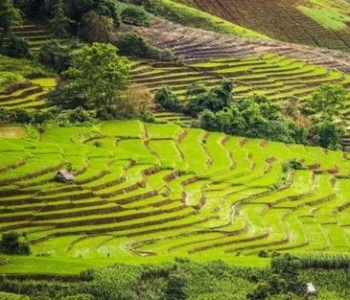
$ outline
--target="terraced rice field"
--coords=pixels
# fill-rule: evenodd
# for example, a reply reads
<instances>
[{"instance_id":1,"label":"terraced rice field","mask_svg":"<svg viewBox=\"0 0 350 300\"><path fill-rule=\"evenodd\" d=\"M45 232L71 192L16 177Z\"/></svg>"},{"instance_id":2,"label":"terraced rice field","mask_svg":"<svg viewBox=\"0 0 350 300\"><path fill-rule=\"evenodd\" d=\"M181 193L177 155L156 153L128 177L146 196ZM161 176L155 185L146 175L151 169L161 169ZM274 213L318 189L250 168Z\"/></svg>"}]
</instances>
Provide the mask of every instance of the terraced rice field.
<instances>
[{"instance_id":1,"label":"terraced rice field","mask_svg":"<svg viewBox=\"0 0 350 300\"><path fill-rule=\"evenodd\" d=\"M27 82L18 85L13 88L10 88L4 91L0 92L0 106L9 109L26 109L30 110L37 109L43 109L47 107L46 100L46 96L47 92L53 89L57 84L56 78L50 77L41 77L33 79L28 79Z\"/></svg>"},{"instance_id":2,"label":"terraced rice field","mask_svg":"<svg viewBox=\"0 0 350 300\"><path fill-rule=\"evenodd\" d=\"M245 97L255 94L264 95L274 101L284 102L295 99L301 102L307 101L314 90L323 84L334 84L341 85L348 90L350 89L350 75L335 69L326 68L322 66L304 63L296 59L276 54L267 53L260 56L250 56L239 58L221 58L198 62L188 62L180 66L166 64L162 66L158 64L154 68L151 64L143 63L134 65L132 72L132 80L137 83L145 85L155 91L162 85L166 85L170 86L180 99L184 100L186 91L190 83L203 83L208 86L217 86L223 78L234 80L235 85L234 90L235 99ZM345 104L341 113L345 122L349 123L350 107L350 97Z\"/></svg>"},{"instance_id":3,"label":"terraced rice field","mask_svg":"<svg viewBox=\"0 0 350 300\"><path fill-rule=\"evenodd\" d=\"M26 21L21 24L22 25L16 27L12 27L12 34L23 38L27 40L29 44L31 52L35 53L39 51L40 47L44 44L51 38L50 33L38 25L31 22Z\"/></svg>"},{"instance_id":4,"label":"terraced rice field","mask_svg":"<svg viewBox=\"0 0 350 300\"><path fill-rule=\"evenodd\" d=\"M235 92L236 96L241 97L251 95L255 93L265 95L274 100L287 100L295 98L303 101L307 99L315 88L325 83L342 85L346 88L350 88L350 76L339 71L325 68L321 66L304 63L295 59L279 55L269 53L259 56L251 56L240 58L221 58L195 63L186 63L182 66L168 65L153 67L144 63L145 64L136 65L132 71L132 80L140 84L143 84L155 90L165 84L170 86L180 97L184 95L189 84L198 82L202 82L209 86L213 86L218 85L223 78L230 79L235 82Z\"/></svg>"},{"instance_id":5,"label":"terraced rice field","mask_svg":"<svg viewBox=\"0 0 350 300\"><path fill-rule=\"evenodd\" d=\"M349 42L350 31L347 25L349 20L350 5L345 1L340 0L326 1L282 0L257 0L247 1L225 0L180 0L179 2L192 6L241 26L269 36L269 37L283 41L343 50L349 51Z\"/></svg>"},{"instance_id":6,"label":"terraced rice field","mask_svg":"<svg viewBox=\"0 0 350 300\"><path fill-rule=\"evenodd\" d=\"M146 124L136 121L103 123L94 127L49 128L39 139L33 128L28 128L28 136L21 139L1 139L0 158L0 233L13 230L24 233L31 244L33 254L56 257L81 257L85 258L114 257L120 259L131 257L171 258L177 256L187 256L201 258L253 255L261 250L296 251L332 251L343 252L349 250L349 214L350 202L348 190L350 186L349 173L350 162L344 153L295 145L288 145L228 136L220 133L210 133L197 129L185 129L173 124L164 125ZM69 166L77 177L73 184L54 183L53 178L57 171ZM302 160L307 169L286 174L282 172L281 164L293 158Z\"/></svg>"}]
</instances>

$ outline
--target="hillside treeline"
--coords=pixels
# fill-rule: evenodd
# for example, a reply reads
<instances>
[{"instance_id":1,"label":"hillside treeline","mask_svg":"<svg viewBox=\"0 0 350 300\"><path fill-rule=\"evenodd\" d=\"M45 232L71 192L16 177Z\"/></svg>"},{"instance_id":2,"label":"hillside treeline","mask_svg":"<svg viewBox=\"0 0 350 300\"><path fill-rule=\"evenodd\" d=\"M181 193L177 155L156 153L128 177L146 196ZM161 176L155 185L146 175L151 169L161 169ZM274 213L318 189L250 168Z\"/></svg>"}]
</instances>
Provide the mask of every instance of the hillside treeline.
<instances>
[{"instance_id":1,"label":"hillside treeline","mask_svg":"<svg viewBox=\"0 0 350 300\"><path fill-rule=\"evenodd\" d=\"M17 294L26 295L32 300L42 299L51 300L147 300L151 299L158 300L239 300L248 299L253 300L276 299L310 299L314 296L307 292L306 283L312 282L318 293L318 299L336 300L345 299L350 292L349 287L346 283L350 275L348 271L336 270L327 273L323 271L310 271L304 268L301 260L288 254L278 255L272 257L270 268L265 269L233 267L221 261L211 261L203 263L199 263L179 258L175 262L158 265L147 265L133 266L122 264L117 264L99 269L92 269L82 272L79 277L62 279L61 282L58 277L49 281L41 280L21 280L3 277L0 283L0 290Z\"/></svg>"},{"instance_id":2,"label":"hillside treeline","mask_svg":"<svg viewBox=\"0 0 350 300\"><path fill-rule=\"evenodd\" d=\"M315 90L310 100L304 104L292 100L284 105L270 101L266 96L255 95L245 98L234 97L234 86L232 82L224 80L219 87L209 88L202 84L193 84L188 87L184 104L180 101L170 88L165 86L158 90L155 96L155 101L165 109L186 114L199 119L193 124L209 131L221 131L227 134L243 136L253 138L261 138L283 142L319 146L332 149L339 149L344 132L341 124L337 123L338 111L345 100L346 92L343 87L331 85L324 85Z\"/></svg>"}]
</instances>

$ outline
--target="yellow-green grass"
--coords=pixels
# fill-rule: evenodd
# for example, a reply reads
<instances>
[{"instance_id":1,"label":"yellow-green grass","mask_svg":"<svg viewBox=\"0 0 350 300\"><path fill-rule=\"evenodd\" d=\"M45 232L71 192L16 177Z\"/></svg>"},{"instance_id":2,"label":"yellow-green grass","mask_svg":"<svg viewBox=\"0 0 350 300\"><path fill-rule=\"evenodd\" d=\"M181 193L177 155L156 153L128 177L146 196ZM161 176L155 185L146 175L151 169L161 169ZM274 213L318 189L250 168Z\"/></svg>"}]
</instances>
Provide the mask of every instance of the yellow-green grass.
<instances>
[{"instance_id":1,"label":"yellow-green grass","mask_svg":"<svg viewBox=\"0 0 350 300\"><path fill-rule=\"evenodd\" d=\"M5 300L29 300L29 297L21 295L17 295L12 293L0 292L0 299Z\"/></svg>"},{"instance_id":2,"label":"yellow-green grass","mask_svg":"<svg viewBox=\"0 0 350 300\"><path fill-rule=\"evenodd\" d=\"M349 178L349 161L344 153L316 148L228 136L221 133L209 133L199 129L182 128L174 124L149 124L135 120L103 123L88 127L48 127L43 135L31 134L31 138L1 139L0 200L1 233L11 231L26 232L34 254L27 258L12 257L8 264L0 266L1 273L76 273L85 267L103 265L116 261L135 263L163 262L180 255L201 261L220 257L230 262L240 264L255 261L259 250L301 252L322 250L341 252L348 250L349 214L350 202L348 198ZM76 175L76 181L70 185L61 184L52 180L57 170L69 166ZM282 164L293 158L302 161L308 169L283 173ZM23 259L30 265L22 270L16 269ZM52 268L34 266L39 260ZM25 159L25 163L13 166L21 159ZM35 132L34 128L28 127L26 132ZM94 140L102 141L97 147ZM49 257L34 257L39 254Z\"/></svg>"},{"instance_id":3,"label":"yellow-green grass","mask_svg":"<svg viewBox=\"0 0 350 300\"><path fill-rule=\"evenodd\" d=\"M349 6L338 1L335 6L333 1L329 1L311 0L311 7L307 6L299 5L298 8L306 15L314 20L319 24L324 27L328 29L335 30L335 31L342 30L348 28L346 23L350 20L346 12L349 8Z\"/></svg>"}]
</instances>

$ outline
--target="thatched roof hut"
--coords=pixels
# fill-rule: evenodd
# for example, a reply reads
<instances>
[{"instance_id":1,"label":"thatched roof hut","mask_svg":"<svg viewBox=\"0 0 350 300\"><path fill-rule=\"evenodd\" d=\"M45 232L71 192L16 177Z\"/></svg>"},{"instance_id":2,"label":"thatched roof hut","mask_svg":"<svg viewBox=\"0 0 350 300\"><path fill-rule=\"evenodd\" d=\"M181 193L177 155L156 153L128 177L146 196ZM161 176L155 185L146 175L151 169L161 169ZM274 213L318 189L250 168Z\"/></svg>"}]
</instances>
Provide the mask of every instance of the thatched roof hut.
<instances>
[{"instance_id":1,"label":"thatched roof hut","mask_svg":"<svg viewBox=\"0 0 350 300\"><path fill-rule=\"evenodd\" d=\"M65 169L58 171L54 178L56 181L66 183L73 183L75 179L74 175L72 173Z\"/></svg>"},{"instance_id":2,"label":"thatched roof hut","mask_svg":"<svg viewBox=\"0 0 350 300\"><path fill-rule=\"evenodd\" d=\"M310 295L317 295L317 291L314 285L312 284L314 283L309 282L307 283L306 284L307 290L307 294Z\"/></svg>"}]
</instances>

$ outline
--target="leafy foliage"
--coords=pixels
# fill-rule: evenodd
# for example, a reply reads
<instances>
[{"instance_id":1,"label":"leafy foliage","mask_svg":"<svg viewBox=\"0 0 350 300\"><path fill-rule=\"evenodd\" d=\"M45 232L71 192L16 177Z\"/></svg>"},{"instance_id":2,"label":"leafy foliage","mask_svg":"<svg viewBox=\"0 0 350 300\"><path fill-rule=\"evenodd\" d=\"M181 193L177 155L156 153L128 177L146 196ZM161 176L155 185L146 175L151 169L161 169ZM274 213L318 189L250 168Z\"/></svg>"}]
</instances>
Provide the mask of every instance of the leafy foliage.
<instances>
[{"instance_id":1,"label":"leafy foliage","mask_svg":"<svg viewBox=\"0 0 350 300\"><path fill-rule=\"evenodd\" d=\"M12 0L2 0L0 3L0 44L1 46L3 42L6 35L10 32L11 26L17 24L21 21L21 17L20 10L14 7L13 2Z\"/></svg>"},{"instance_id":2,"label":"leafy foliage","mask_svg":"<svg viewBox=\"0 0 350 300\"><path fill-rule=\"evenodd\" d=\"M284 254L282 255L277 255L272 258L271 266L270 270L256 286L253 291L247 294L247 299L253 300L272 299L269 297L277 295L282 296L282 299L298 299L298 297L306 297L306 283L301 279L300 274L301 264L298 259L288 254ZM289 295L288 298L284 296Z\"/></svg>"},{"instance_id":3,"label":"leafy foliage","mask_svg":"<svg viewBox=\"0 0 350 300\"><path fill-rule=\"evenodd\" d=\"M341 140L344 134L345 134L345 130L339 125L335 123L328 118L328 119L319 120L315 120L310 129L309 136L310 141L311 139L311 144L316 145L334 150L341 148Z\"/></svg>"},{"instance_id":4,"label":"leafy foliage","mask_svg":"<svg viewBox=\"0 0 350 300\"><path fill-rule=\"evenodd\" d=\"M190 85L188 90L186 94L186 100L187 102L184 108L184 112L194 117L204 110L208 109L213 112L221 111L224 108L229 106L233 98L233 83L228 81L223 81L219 87L208 90L203 86L196 84Z\"/></svg>"},{"instance_id":5,"label":"leafy foliage","mask_svg":"<svg viewBox=\"0 0 350 300\"><path fill-rule=\"evenodd\" d=\"M148 14L144 8L138 6L128 5L128 6L124 8L121 12L121 19L123 23L138 26L149 26L150 24L150 18Z\"/></svg>"},{"instance_id":6,"label":"leafy foliage","mask_svg":"<svg viewBox=\"0 0 350 300\"><path fill-rule=\"evenodd\" d=\"M65 7L63 1L64 0L56 0L54 4L52 5L53 15L52 19L49 22L49 26L52 33L55 37L60 38L64 38L68 36L68 32L70 25L72 22L67 15L65 11Z\"/></svg>"},{"instance_id":7,"label":"leafy foliage","mask_svg":"<svg viewBox=\"0 0 350 300\"><path fill-rule=\"evenodd\" d=\"M71 65L71 59L70 52L76 48L76 44L72 43L67 46L61 45L58 40L50 40L40 48L38 56L39 61L43 64L52 68L59 73L68 69Z\"/></svg>"},{"instance_id":8,"label":"leafy foliage","mask_svg":"<svg viewBox=\"0 0 350 300\"><path fill-rule=\"evenodd\" d=\"M79 106L91 110L96 110L100 116L108 114L117 117L125 104L121 96L120 92L126 89L128 82L129 69L124 58L117 56L117 48L109 44L103 44L95 43L91 46L86 46L81 49L74 51L72 55L72 65L65 73L68 79L68 81L66 85L55 90L48 95L49 103L64 109L75 108Z\"/></svg>"},{"instance_id":9,"label":"leafy foliage","mask_svg":"<svg viewBox=\"0 0 350 300\"><path fill-rule=\"evenodd\" d=\"M80 29L79 34L82 38L89 42L109 42L111 39L113 27L113 20L110 18L99 14L92 10L86 13L82 16Z\"/></svg>"},{"instance_id":10,"label":"leafy foliage","mask_svg":"<svg viewBox=\"0 0 350 300\"><path fill-rule=\"evenodd\" d=\"M168 109L172 111L176 111L180 110L180 106L179 101L175 95L172 92L169 87L165 86L156 91L155 98L154 98L156 103L160 104L163 108Z\"/></svg>"},{"instance_id":11,"label":"leafy foliage","mask_svg":"<svg viewBox=\"0 0 350 300\"><path fill-rule=\"evenodd\" d=\"M21 242L19 239L20 237L18 233L14 232L8 232L10 233L6 233L2 234L2 238L0 242L0 253L12 255L18 254L19 255L29 255L30 253L30 249L28 243L24 242Z\"/></svg>"},{"instance_id":12,"label":"leafy foliage","mask_svg":"<svg viewBox=\"0 0 350 300\"><path fill-rule=\"evenodd\" d=\"M143 58L152 58L164 60L173 60L174 56L170 50L162 50L147 43L143 37L134 32L131 33L127 33L119 37L116 43L121 55L133 56Z\"/></svg>"},{"instance_id":13,"label":"leafy foliage","mask_svg":"<svg viewBox=\"0 0 350 300\"><path fill-rule=\"evenodd\" d=\"M316 89L312 95L311 100L306 104L306 108L309 114L318 114L334 116L339 114L339 110L344 106L345 100L346 92L344 88L340 86L334 85L325 84Z\"/></svg>"},{"instance_id":14,"label":"leafy foliage","mask_svg":"<svg viewBox=\"0 0 350 300\"><path fill-rule=\"evenodd\" d=\"M20 37L15 36L11 36L3 45L0 49L0 53L7 56L17 58L31 58L32 55L31 55L28 41Z\"/></svg>"}]
</instances>

